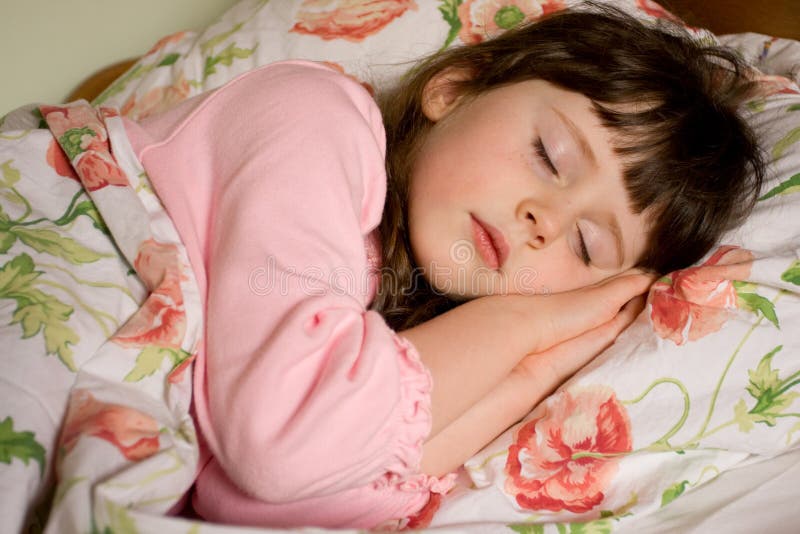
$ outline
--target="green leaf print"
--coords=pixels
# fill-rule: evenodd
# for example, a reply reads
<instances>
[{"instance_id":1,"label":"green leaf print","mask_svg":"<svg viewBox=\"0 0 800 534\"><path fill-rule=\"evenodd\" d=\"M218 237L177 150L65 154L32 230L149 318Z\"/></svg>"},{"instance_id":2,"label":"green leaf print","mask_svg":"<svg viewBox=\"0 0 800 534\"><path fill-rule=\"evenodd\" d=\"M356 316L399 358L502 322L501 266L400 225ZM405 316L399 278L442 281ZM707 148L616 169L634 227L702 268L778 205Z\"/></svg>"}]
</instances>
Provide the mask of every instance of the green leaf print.
<instances>
[{"instance_id":1,"label":"green leaf print","mask_svg":"<svg viewBox=\"0 0 800 534\"><path fill-rule=\"evenodd\" d=\"M772 151L772 155L774 159L780 158L788 147L800 140L800 126L790 131L785 137L778 141Z\"/></svg>"},{"instance_id":2,"label":"green leaf print","mask_svg":"<svg viewBox=\"0 0 800 534\"><path fill-rule=\"evenodd\" d=\"M442 47L442 50L446 49L455 39L462 27L462 24L458 15L458 7L462 4L462 0L443 0L438 8L444 19L450 27L450 30Z\"/></svg>"},{"instance_id":3,"label":"green leaf print","mask_svg":"<svg viewBox=\"0 0 800 534\"><path fill-rule=\"evenodd\" d=\"M138 355L134 368L125 376L124 381L129 382L135 382L153 374L159 370L165 357L172 359L172 367L170 372L176 368L188 358L192 356L192 354L181 349L178 350L153 346L147 346Z\"/></svg>"},{"instance_id":4,"label":"green leaf print","mask_svg":"<svg viewBox=\"0 0 800 534\"><path fill-rule=\"evenodd\" d=\"M165 357L170 356L170 350L154 346L148 346L143 349L137 357L134 369L125 376L124 381L129 382L134 382L139 381L146 377L151 375L158 371Z\"/></svg>"},{"instance_id":5,"label":"green leaf print","mask_svg":"<svg viewBox=\"0 0 800 534\"><path fill-rule=\"evenodd\" d=\"M110 500L106 501L109 523L106 527L106 531L116 534L138 534L139 532L133 519L128 513L128 509Z\"/></svg>"},{"instance_id":6,"label":"green leaf print","mask_svg":"<svg viewBox=\"0 0 800 534\"><path fill-rule=\"evenodd\" d=\"M178 53L171 53L166 56L159 62L157 66L160 67L173 65L182 55Z\"/></svg>"},{"instance_id":7,"label":"green leaf print","mask_svg":"<svg viewBox=\"0 0 800 534\"><path fill-rule=\"evenodd\" d=\"M19 170L11 166L12 160L8 160L0 165L0 169L2 172L2 185L8 188L12 188L20 179L20 174Z\"/></svg>"},{"instance_id":8,"label":"green leaf print","mask_svg":"<svg viewBox=\"0 0 800 534\"><path fill-rule=\"evenodd\" d=\"M45 454L45 450L43 446L35 440L35 434L29 431L15 432L13 428L13 419L8 415L0 424L0 462L11 464L12 458L19 458L25 465L29 465L29 460L34 459L39 465L40 477L44 474Z\"/></svg>"},{"instance_id":9,"label":"green leaf print","mask_svg":"<svg viewBox=\"0 0 800 534\"><path fill-rule=\"evenodd\" d=\"M800 286L800 261L795 261L781 276L781 280Z\"/></svg>"},{"instance_id":10,"label":"green leaf print","mask_svg":"<svg viewBox=\"0 0 800 534\"><path fill-rule=\"evenodd\" d=\"M789 390L800 382L800 372L795 373L784 379L780 378L779 369L773 369L772 362L774 356L782 350L783 346L779 345L763 357L755 370L749 370L749 384L746 389L750 396L756 400L756 404L748 411L744 400L740 399L734 409L735 415L734 419L739 425L739 429L744 432L749 432L756 423L763 423L769 426L775 426L777 417L784 416L783 412L790 407L796 398L800 397L800 393Z\"/></svg>"},{"instance_id":11,"label":"green leaf print","mask_svg":"<svg viewBox=\"0 0 800 534\"><path fill-rule=\"evenodd\" d=\"M216 73L216 65L219 64L230 67L235 59L244 59L253 54L257 46L250 49L244 49L235 47L235 43L232 43L217 55L207 57L204 69L204 79L211 75Z\"/></svg>"},{"instance_id":12,"label":"green leaf print","mask_svg":"<svg viewBox=\"0 0 800 534\"><path fill-rule=\"evenodd\" d=\"M46 253L60 257L74 264L92 263L100 259L102 255L82 245L71 238L61 236L60 234L52 230L21 227L17 226L10 230L24 243L38 252Z\"/></svg>"},{"instance_id":13,"label":"green leaf print","mask_svg":"<svg viewBox=\"0 0 800 534\"><path fill-rule=\"evenodd\" d=\"M0 254L6 253L16 241L16 236L9 232L8 231L0 230Z\"/></svg>"},{"instance_id":14,"label":"green leaf print","mask_svg":"<svg viewBox=\"0 0 800 534\"><path fill-rule=\"evenodd\" d=\"M73 128L66 131L59 139L59 143L64 150L69 160L73 160L76 156L85 151L85 149L81 146L83 137L86 136L97 137L97 133L89 127L85 126L81 128Z\"/></svg>"},{"instance_id":15,"label":"green leaf print","mask_svg":"<svg viewBox=\"0 0 800 534\"><path fill-rule=\"evenodd\" d=\"M75 345L79 340L77 334L65 324L73 312L73 308L63 303L55 297L34 287L42 273L34 270L34 264L29 255L22 253L0 267L0 299L12 299L16 301L17 307L12 316L11 325L19 323L23 331L23 339L29 338L43 332L47 354L57 354L63 363L72 371L76 370L70 345Z\"/></svg>"},{"instance_id":16,"label":"green leaf print","mask_svg":"<svg viewBox=\"0 0 800 534\"><path fill-rule=\"evenodd\" d=\"M784 195L794 193L800 191L800 173L794 175L785 181L773 188L765 194L761 196L758 200L761 201L780 195Z\"/></svg>"},{"instance_id":17,"label":"green leaf print","mask_svg":"<svg viewBox=\"0 0 800 534\"><path fill-rule=\"evenodd\" d=\"M612 522L608 519L600 519L596 520L583 523L570 523L569 526L569 534L610 534L612 531Z\"/></svg>"},{"instance_id":18,"label":"green leaf print","mask_svg":"<svg viewBox=\"0 0 800 534\"><path fill-rule=\"evenodd\" d=\"M741 281L733 281L733 286L737 295L739 307L761 315L772 323L776 328L780 328L779 321L775 311L774 304L768 299L756 293L757 286L755 284Z\"/></svg>"},{"instance_id":19,"label":"green leaf print","mask_svg":"<svg viewBox=\"0 0 800 534\"><path fill-rule=\"evenodd\" d=\"M746 105L751 112L757 113L762 112L765 108L766 100L762 98L747 102Z\"/></svg>"},{"instance_id":20,"label":"green leaf print","mask_svg":"<svg viewBox=\"0 0 800 534\"><path fill-rule=\"evenodd\" d=\"M791 112L792 111L800 111L800 104L793 104L788 107L787 111Z\"/></svg>"},{"instance_id":21,"label":"green leaf print","mask_svg":"<svg viewBox=\"0 0 800 534\"><path fill-rule=\"evenodd\" d=\"M749 384L746 389L751 396L757 399L766 393L776 388L780 385L780 381L778 371L772 369L771 364L773 356L782 349L782 346L778 346L763 357L755 370L748 370L749 380Z\"/></svg>"},{"instance_id":22,"label":"green leaf print","mask_svg":"<svg viewBox=\"0 0 800 534\"><path fill-rule=\"evenodd\" d=\"M666 489L662 494L661 507L665 506L674 500L682 494L685 490L690 481L684 480L674 484Z\"/></svg>"},{"instance_id":23,"label":"green leaf print","mask_svg":"<svg viewBox=\"0 0 800 534\"><path fill-rule=\"evenodd\" d=\"M213 37L207 41L201 44L200 48L202 55L207 55L212 53L214 48L228 39L231 35L240 30L244 23L240 22L227 31Z\"/></svg>"},{"instance_id":24,"label":"green leaf print","mask_svg":"<svg viewBox=\"0 0 800 534\"><path fill-rule=\"evenodd\" d=\"M545 530L543 525L539 524L511 524L506 526L513 531L522 534L544 534Z\"/></svg>"}]
</instances>

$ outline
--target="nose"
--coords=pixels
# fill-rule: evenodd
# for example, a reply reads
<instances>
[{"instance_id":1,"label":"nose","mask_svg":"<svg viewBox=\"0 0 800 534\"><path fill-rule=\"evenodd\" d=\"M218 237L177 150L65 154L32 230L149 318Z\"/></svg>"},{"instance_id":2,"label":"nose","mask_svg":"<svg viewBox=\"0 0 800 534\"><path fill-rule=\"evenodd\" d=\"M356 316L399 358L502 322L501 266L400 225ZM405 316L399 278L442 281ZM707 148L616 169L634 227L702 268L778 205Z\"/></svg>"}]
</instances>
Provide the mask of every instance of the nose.
<instances>
[{"instance_id":1,"label":"nose","mask_svg":"<svg viewBox=\"0 0 800 534\"><path fill-rule=\"evenodd\" d=\"M531 202L527 202L521 204L518 210L518 218L523 221L528 235L528 243L533 247L538 249L549 246L561 233L563 224L559 215L555 210L537 205Z\"/></svg>"}]
</instances>

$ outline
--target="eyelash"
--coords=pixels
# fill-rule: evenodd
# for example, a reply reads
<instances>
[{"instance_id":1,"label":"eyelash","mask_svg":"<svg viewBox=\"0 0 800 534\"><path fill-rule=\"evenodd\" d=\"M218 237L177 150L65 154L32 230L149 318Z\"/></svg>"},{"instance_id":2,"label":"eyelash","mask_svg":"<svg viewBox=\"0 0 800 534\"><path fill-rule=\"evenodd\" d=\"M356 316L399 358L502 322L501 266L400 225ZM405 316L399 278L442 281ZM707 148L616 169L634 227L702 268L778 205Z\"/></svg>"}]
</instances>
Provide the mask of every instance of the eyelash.
<instances>
[{"instance_id":1,"label":"eyelash","mask_svg":"<svg viewBox=\"0 0 800 534\"><path fill-rule=\"evenodd\" d=\"M587 267L591 262L591 258L589 255L584 238L582 232L578 229L579 240L580 246L580 258Z\"/></svg>"},{"instance_id":2,"label":"eyelash","mask_svg":"<svg viewBox=\"0 0 800 534\"><path fill-rule=\"evenodd\" d=\"M558 176L558 171L547 153L546 149L541 138L542 137L538 137L534 143L537 154L539 157L545 164L554 175Z\"/></svg>"},{"instance_id":3,"label":"eyelash","mask_svg":"<svg viewBox=\"0 0 800 534\"><path fill-rule=\"evenodd\" d=\"M558 176L558 171L547 153L546 149L541 138L539 136L534 143L537 155L550 170L554 175ZM578 232L580 247L579 255L581 260L586 266L590 265L591 260L582 232L578 228Z\"/></svg>"}]
</instances>

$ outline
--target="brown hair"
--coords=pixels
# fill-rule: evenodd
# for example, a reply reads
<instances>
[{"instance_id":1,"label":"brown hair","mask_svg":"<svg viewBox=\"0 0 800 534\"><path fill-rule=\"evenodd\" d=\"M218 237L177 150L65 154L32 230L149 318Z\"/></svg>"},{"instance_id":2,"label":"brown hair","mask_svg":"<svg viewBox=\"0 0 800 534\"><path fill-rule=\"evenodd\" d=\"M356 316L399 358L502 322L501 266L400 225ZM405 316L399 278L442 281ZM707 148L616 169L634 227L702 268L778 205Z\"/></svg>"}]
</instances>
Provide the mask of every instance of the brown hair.
<instances>
[{"instance_id":1,"label":"brown hair","mask_svg":"<svg viewBox=\"0 0 800 534\"><path fill-rule=\"evenodd\" d=\"M422 112L422 98L427 83L437 74L450 67L472 73L469 79L453 81L464 101L498 87L538 78L588 97L598 118L613 134L614 149L624 163L624 178L632 210L638 214L649 208L653 215L647 249L636 265L662 274L697 262L727 230L737 225L751 212L764 178L764 158L752 132L736 110L751 88L744 75L746 68L732 51L716 46L703 46L680 27L661 21L657 27L649 27L617 9L591 4L589 10L559 12L475 45L450 48L421 61L395 88L378 96L387 134L388 193L379 232L383 243L381 281L372 309L378 310L395 330L410 328L459 304L433 289L413 264L407 225L409 180L415 156L432 124Z\"/></svg>"}]
</instances>

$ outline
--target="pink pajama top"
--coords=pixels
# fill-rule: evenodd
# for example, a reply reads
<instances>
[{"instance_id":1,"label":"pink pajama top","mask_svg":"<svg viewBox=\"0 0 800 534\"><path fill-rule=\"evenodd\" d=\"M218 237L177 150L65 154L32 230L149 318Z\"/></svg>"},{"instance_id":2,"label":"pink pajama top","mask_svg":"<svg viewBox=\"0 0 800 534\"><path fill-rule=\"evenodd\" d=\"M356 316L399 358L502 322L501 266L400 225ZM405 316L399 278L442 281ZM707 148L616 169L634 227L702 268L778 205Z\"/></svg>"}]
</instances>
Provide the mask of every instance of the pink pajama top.
<instances>
[{"instance_id":1,"label":"pink pajama top","mask_svg":"<svg viewBox=\"0 0 800 534\"><path fill-rule=\"evenodd\" d=\"M385 136L379 111L369 94L350 78L313 62L279 62L244 74L217 90L192 98L160 116L125 125L131 142L187 249L206 308L205 348L197 355L194 379L194 409L204 448L193 497L194 510L208 521L273 526L386 527L417 513L433 494L450 489L454 475L439 479L419 473L422 443L430 431L430 375L412 344L391 329L376 311L366 311L376 292L379 242L375 231L381 218L388 183L384 170Z\"/></svg>"}]
</instances>

